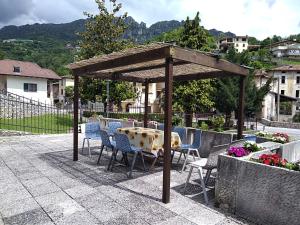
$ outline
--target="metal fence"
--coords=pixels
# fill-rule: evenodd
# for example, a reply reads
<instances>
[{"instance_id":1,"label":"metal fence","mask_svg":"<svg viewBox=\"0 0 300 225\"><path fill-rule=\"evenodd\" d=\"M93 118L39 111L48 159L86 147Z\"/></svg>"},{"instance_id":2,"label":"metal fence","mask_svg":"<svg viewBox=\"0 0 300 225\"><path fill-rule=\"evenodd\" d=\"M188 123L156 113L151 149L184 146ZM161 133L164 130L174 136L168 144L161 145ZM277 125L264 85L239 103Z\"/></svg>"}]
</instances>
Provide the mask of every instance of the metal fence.
<instances>
[{"instance_id":1,"label":"metal fence","mask_svg":"<svg viewBox=\"0 0 300 225\"><path fill-rule=\"evenodd\" d=\"M72 108L65 109L61 107L52 104L48 104L43 102L31 99L11 93L2 90L0 93L0 130L7 130L20 131L28 133L41 134L49 134L68 133L72 131L73 121L73 113Z\"/></svg>"}]
</instances>

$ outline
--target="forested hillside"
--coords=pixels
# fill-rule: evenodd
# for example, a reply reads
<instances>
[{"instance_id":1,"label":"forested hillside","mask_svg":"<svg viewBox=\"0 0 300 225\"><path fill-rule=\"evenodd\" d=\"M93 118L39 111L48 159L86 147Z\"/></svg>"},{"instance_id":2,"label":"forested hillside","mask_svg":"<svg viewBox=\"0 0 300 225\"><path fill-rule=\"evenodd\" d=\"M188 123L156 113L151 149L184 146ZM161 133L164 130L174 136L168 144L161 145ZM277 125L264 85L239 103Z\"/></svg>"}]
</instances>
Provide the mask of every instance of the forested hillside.
<instances>
[{"instance_id":1,"label":"forested hillside","mask_svg":"<svg viewBox=\"0 0 300 225\"><path fill-rule=\"evenodd\" d=\"M36 62L43 67L52 69L60 75L66 75L70 72L64 66L72 62L73 62L76 54L76 49L79 39L78 32L84 31L85 22L86 20L81 19L70 23L58 24L38 24L19 26L7 26L0 29L0 58L6 58L19 60ZM172 31L176 32L178 28L183 26L183 23L175 20L167 21L162 21L155 23L148 28L144 22L138 23L131 17L126 17L126 23L128 27L123 37L137 43L143 43L155 40L159 41L163 39L163 34L168 35L173 35ZM282 40L282 38L278 36L274 36L261 41L258 40L253 37L248 41L252 44L261 44L262 47L272 42ZM215 38L226 36L234 37L236 34L229 32L223 32L215 29L207 30L211 36ZM300 41L300 34L287 37L292 40L295 39ZM214 43L213 38L210 42Z\"/></svg>"}]
</instances>

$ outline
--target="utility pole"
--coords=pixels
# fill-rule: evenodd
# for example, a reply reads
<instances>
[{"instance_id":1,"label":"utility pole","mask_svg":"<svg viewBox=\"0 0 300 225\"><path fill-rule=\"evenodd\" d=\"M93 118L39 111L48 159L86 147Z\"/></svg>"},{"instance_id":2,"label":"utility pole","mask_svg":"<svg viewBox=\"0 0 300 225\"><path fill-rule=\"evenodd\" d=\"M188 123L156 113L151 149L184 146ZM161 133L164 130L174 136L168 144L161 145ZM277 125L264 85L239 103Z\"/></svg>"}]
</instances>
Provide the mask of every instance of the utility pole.
<instances>
[{"instance_id":1,"label":"utility pole","mask_svg":"<svg viewBox=\"0 0 300 225\"><path fill-rule=\"evenodd\" d=\"M280 115L279 117L280 111L280 77L279 74L277 78L278 80L277 87L278 85L277 89L278 87L277 94L277 120L279 123Z\"/></svg>"},{"instance_id":2,"label":"utility pole","mask_svg":"<svg viewBox=\"0 0 300 225\"><path fill-rule=\"evenodd\" d=\"M109 91L110 85L109 84L109 80L107 80L106 85L107 99L106 100L107 104L106 109L106 113L107 119L109 116L109 99L110 95L109 97Z\"/></svg>"}]
</instances>

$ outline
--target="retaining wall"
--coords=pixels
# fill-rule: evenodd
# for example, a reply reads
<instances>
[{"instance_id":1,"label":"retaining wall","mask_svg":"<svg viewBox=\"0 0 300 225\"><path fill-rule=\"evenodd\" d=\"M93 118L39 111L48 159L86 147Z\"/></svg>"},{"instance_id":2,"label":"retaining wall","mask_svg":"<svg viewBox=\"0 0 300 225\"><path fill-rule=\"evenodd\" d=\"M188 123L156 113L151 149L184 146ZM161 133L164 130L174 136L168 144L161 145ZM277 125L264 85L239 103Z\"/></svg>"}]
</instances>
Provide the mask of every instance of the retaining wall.
<instances>
[{"instance_id":1,"label":"retaining wall","mask_svg":"<svg viewBox=\"0 0 300 225\"><path fill-rule=\"evenodd\" d=\"M219 207L237 215L259 224L286 225L300 225L300 172L277 167L268 166L263 164L247 160L248 157L242 158L236 158L225 155L219 155L218 162L218 172L215 191L216 203ZM294 149L283 145L280 151L288 151L291 155L293 151L287 149ZM264 153L264 150L253 155L258 155Z\"/></svg>"},{"instance_id":2,"label":"retaining wall","mask_svg":"<svg viewBox=\"0 0 300 225\"><path fill-rule=\"evenodd\" d=\"M267 126L276 127L290 128L295 129L300 129L300 123L288 122L282 122L272 121L265 119L261 119L261 123Z\"/></svg>"}]
</instances>

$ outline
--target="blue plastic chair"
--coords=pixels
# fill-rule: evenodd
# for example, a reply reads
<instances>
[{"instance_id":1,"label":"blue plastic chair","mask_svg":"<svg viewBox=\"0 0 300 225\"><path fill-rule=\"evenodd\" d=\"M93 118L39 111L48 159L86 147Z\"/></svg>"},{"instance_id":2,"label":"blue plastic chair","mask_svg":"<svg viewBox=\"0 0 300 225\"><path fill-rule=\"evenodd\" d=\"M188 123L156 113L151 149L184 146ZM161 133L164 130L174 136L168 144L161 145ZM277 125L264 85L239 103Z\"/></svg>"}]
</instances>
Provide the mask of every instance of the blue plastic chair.
<instances>
[{"instance_id":1,"label":"blue plastic chair","mask_svg":"<svg viewBox=\"0 0 300 225\"><path fill-rule=\"evenodd\" d=\"M113 136L114 134L115 133L116 133L118 128L122 128L122 126L121 122L109 122L108 125L108 132L109 136Z\"/></svg>"},{"instance_id":2,"label":"blue plastic chair","mask_svg":"<svg viewBox=\"0 0 300 225\"><path fill-rule=\"evenodd\" d=\"M179 134L180 139L182 143L185 143L187 138L187 131L185 127L179 127L175 126L174 128L173 126L173 132L175 132Z\"/></svg>"},{"instance_id":3,"label":"blue plastic chair","mask_svg":"<svg viewBox=\"0 0 300 225\"><path fill-rule=\"evenodd\" d=\"M86 123L85 128L85 136L83 140L82 153L84 149L85 141L87 140L89 155L90 158L91 156L90 144L89 140L101 140L100 131L100 123L98 122L88 122L90 123Z\"/></svg>"},{"instance_id":4,"label":"blue plastic chair","mask_svg":"<svg viewBox=\"0 0 300 225\"><path fill-rule=\"evenodd\" d=\"M256 141L256 135L252 135L248 134L244 136L244 140L249 141L257 142Z\"/></svg>"},{"instance_id":5,"label":"blue plastic chair","mask_svg":"<svg viewBox=\"0 0 300 225\"><path fill-rule=\"evenodd\" d=\"M130 171L128 177L131 178L132 176L132 171L134 167L137 155L140 154L141 156L142 161L144 169L146 171L145 166L143 154L143 149L132 146L131 145L128 138L125 134L115 133L114 135L116 143L116 147L113 151L113 153L111 157L110 162L108 166L108 171L111 166L111 171L112 171L114 163L115 160L116 162L117 151L121 151L123 155L123 158L127 165L128 163L127 153L133 153L133 158L132 163L130 167Z\"/></svg>"},{"instance_id":6,"label":"blue plastic chair","mask_svg":"<svg viewBox=\"0 0 300 225\"><path fill-rule=\"evenodd\" d=\"M98 159L97 164L99 164L101 156L102 156L102 154L104 147L109 148L113 151L116 145L115 141L111 140L110 139L110 138L107 132L103 130L100 130L100 134L102 142L101 147L100 153Z\"/></svg>"},{"instance_id":7,"label":"blue plastic chair","mask_svg":"<svg viewBox=\"0 0 300 225\"><path fill-rule=\"evenodd\" d=\"M183 172L186 166L187 160L191 153L193 153L193 157L195 161L195 155L199 158L200 158L199 149L201 146L201 137L202 131L198 129L196 129L194 135L193 143L191 144L182 144L180 150L180 155L177 163L179 163L180 160L183 153L185 156L185 158L183 166L181 172Z\"/></svg>"},{"instance_id":8,"label":"blue plastic chair","mask_svg":"<svg viewBox=\"0 0 300 225\"><path fill-rule=\"evenodd\" d=\"M164 131L164 125L165 124L161 123L157 125L157 129L160 130Z\"/></svg>"}]
</instances>

